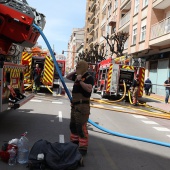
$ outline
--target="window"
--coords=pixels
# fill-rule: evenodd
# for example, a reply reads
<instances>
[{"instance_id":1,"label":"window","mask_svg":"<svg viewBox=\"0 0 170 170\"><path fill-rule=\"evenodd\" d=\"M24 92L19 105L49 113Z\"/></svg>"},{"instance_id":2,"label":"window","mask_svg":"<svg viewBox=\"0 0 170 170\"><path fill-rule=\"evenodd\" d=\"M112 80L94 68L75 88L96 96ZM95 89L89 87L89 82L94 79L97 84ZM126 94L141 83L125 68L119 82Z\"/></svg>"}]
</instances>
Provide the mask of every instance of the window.
<instances>
[{"instance_id":1,"label":"window","mask_svg":"<svg viewBox=\"0 0 170 170\"><path fill-rule=\"evenodd\" d=\"M117 9L118 5L118 0L115 0L114 5L114 10Z\"/></svg>"},{"instance_id":2,"label":"window","mask_svg":"<svg viewBox=\"0 0 170 170\"><path fill-rule=\"evenodd\" d=\"M134 14L138 13L139 9L139 0L135 0L135 3Z\"/></svg>"},{"instance_id":3,"label":"window","mask_svg":"<svg viewBox=\"0 0 170 170\"><path fill-rule=\"evenodd\" d=\"M146 26L147 25L141 27L141 34L140 41L141 41L145 40L146 32Z\"/></svg>"},{"instance_id":4,"label":"window","mask_svg":"<svg viewBox=\"0 0 170 170\"><path fill-rule=\"evenodd\" d=\"M148 4L148 0L143 0L143 7L147 6Z\"/></svg>"},{"instance_id":5,"label":"window","mask_svg":"<svg viewBox=\"0 0 170 170\"><path fill-rule=\"evenodd\" d=\"M132 41L132 45L136 44L136 40L137 32L137 28L134 28L133 31Z\"/></svg>"}]
</instances>

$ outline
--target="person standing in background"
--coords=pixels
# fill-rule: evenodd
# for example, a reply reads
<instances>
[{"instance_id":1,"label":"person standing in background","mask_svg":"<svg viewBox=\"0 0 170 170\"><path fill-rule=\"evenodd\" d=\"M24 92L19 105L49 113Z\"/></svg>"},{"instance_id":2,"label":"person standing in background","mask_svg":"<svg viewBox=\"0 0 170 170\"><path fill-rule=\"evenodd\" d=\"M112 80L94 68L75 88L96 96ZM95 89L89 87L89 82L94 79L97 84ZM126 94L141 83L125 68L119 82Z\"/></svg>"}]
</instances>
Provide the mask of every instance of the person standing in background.
<instances>
[{"instance_id":1,"label":"person standing in background","mask_svg":"<svg viewBox=\"0 0 170 170\"><path fill-rule=\"evenodd\" d=\"M169 97L170 93L170 76L164 83L166 95L165 96L165 103L168 104Z\"/></svg>"},{"instance_id":2,"label":"person standing in background","mask_svg":"<svg viewBox=\"0 0 170 170\"><path fill-rule=\"evenodd\" d=\"M150 79L149 80L149 76L145 81L144 88L146 96L147 95L151 94L150 93L150 90L152 86L152 83Z\"/></svg>"},{"instance_id":3,"label":"person standing in background","mask_svg":"<svg viewBox=\"0 0 170 170\"><path fill-rule=\"evenodd\" d=\"M33 81L34 79L33 88L33 92L36 93L40 90L40 82L42 71L40 67L39 69L39 64L36 64L36 66L34 70L33 71Z\"/></svg>"}]
</instances>

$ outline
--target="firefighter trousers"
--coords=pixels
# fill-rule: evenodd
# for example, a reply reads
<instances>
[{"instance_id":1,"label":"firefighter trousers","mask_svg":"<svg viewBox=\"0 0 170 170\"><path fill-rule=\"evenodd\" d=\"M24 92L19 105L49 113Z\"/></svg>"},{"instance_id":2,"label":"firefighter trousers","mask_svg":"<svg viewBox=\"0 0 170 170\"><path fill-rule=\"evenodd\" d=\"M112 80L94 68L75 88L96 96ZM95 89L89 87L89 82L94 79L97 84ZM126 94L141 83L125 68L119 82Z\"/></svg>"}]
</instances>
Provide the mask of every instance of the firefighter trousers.
<instances>
[{"instance_id":1,"label":"firefighter trousers","mask_svg":"<svg viewBox=\"0 0 170 170\"><path fill-rule=\"evenodd\" d=\"M38 78L34 80L33 87L34 92L36 92L40 90L40 78Z\"/></svg>"},{"instance_id":2,"label":"firefighter trousers","mask_svg":"<svg viewBox=\"0 0 170 170\"><path fill-rule=\"evenodd\" d=\"M90 107L89 104L77 104L79 105L72 106L71 113L70 130L71 132L70 137L70 141L79 145L79 150L82 151L86 151L87 153L88 143L88 136L87 123L89 116Z\"/></svg>"},{"instance_id":3,"label":"firefighter trousers","mask_svg":"<svg viewBox=\"0 0 170 170\"><path fill-rule=\"evenodd\" d=\"M133 104L136 105L137 105L138 101L138 87L135 87L133 91L133 96L132 94L133 98Z\"/></svg>"}]
</instances>

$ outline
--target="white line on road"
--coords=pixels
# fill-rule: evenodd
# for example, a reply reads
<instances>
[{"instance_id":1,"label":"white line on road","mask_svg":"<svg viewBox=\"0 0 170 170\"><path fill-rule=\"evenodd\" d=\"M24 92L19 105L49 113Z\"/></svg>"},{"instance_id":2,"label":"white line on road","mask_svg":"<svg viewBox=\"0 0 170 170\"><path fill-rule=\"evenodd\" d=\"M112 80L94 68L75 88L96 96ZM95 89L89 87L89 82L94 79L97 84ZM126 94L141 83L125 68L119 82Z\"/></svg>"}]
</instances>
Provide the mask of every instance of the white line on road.
<instances>
[{"instance_id":1,"label":"white line on road","mask_svg":"<svg viewBox=\"0 0 170 170\"><path fill-rule=\"evenodd\" d=\"M122 109L122 110L126 108L115 106L111 106L114 108L118 109Z\"/></svg>"},{"instance_id":2,"label":"white line on road","mask_svg":"<svg viewBox=\"0 0 170 170\"><path fill-rule=\"evenodd\" d=\"M63 102L52 101L52 103L59 104L63 104Z\"/></svg>"},{"instance_id":3,"label":"white line on road","mask_svg":"<svg viewBox=\"0 0 170 170\"><path fill-rule=\"evenodd\" d=\"M97 107L102 107L103 108L105 106L101 105L96 105L98 104L94 105L96 104L92 104L92 106Z\"/></svg>"},{"instance_id":4,"label":"white line on road","mask_svg":"<svg viewBox=\"0 0 170 170\"><path fill-rule=\"evenodd\" d=\"M62 122L62 111L57 112L59 113L59 122Z\"/></svg>"},{"instance_id":5,"label":"white line on road","mask_svg":"<svg viewBox=\"0 0 170 170\"><path fill-rule=\"evenodd\" d=\"M64 135L59 135L59 143L64 143Z\"/></svg>"},{"instance_id":6,"label":"white line on road","mask_svg":"<svg viewBox=\"0 0 170 170\"><path fill-rule=\"evenodd\" d=\"M159 131L170 131L170 129L162 127L152 127L155 129Z\"/></svg>"},{"instance_id":7,"label":"white line on road","mask_svg":"<svg viewBox=\"0 0 170 170\"><path fill-rule=\"evenodd\" d=\"M32 99L32 100L29 101L33 102L42 102L42 100L37 100Z\"/></svg>"},{"instance_id":8,"label":"white line on road","mask_svg":"<svg viewBox=\"0 0 170 170\"><path fill-rule=\"evenodd\" d=\"M149 119L147 117L140 115L132 115L133 117L138 118L145 119Z\"/></svg>"},{"instance_id":9,"label":"white line on road","mask_svg":"<svg viewBox=\"0 0 170 170\"><path fill-rule=\"evenodd\" d=\"M146 121L142 120L143 123L148 124L159 124L153 121Z\"/></svg>"}]
</instances>

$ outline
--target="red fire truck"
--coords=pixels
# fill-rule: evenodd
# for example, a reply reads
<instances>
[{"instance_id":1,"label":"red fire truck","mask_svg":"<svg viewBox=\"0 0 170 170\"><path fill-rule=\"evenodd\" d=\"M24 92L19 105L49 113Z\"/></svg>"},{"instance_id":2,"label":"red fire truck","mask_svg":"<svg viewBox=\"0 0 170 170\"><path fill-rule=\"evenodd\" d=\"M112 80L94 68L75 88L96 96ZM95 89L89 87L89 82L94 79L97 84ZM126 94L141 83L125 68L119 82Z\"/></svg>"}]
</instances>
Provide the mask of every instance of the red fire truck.
<instances>
[{"instance_id":1,"label":"red fire truck","mask_svg":"<svg viewBox=\"0 0 170 170\"><path fill-rule=\"evenodd\" d=\"M43 30L45 23L45 16L42 14L37 12L34 8L30 7L26 0L1 0L0 3L0 113L10 108L18 108L33 97L33 95L26 96L24 92L24 79L25 65L20 64L21 56L22 50L23 52L24 47L32 47L35 45L40 34L33 26L34 23L39 26Z\"/></svg>"},{"instance_id":2,"label":"red fire truck","mask_svg":"<svg viewBox=\"0 0 170 170\"><path fill-rule=\"evenodd\" d=\"M129 65L129 64L128 60L120 60L120 58L112 59L111 58L102 61L96 65L95 70L96 74L95 75L95 83L93 91L94 92L101 94L102 97L111 96L121 96L125 93L126 93L125 96L128 96L128 91L131 87L134 77L137 74L139 74L140 86L139 96L140 98L143 94L144 81L145 69L144 67L140 67ZM123 62L125 64L120 64Z\"/></svg>"},{"instance_id":3,"label":"red fire truck","mask_svg":"<svg viewBox=\"0 0 170 170\"><path fill-rule=\"evenodd\" d=\"M39 64L39 66L43 71L43 73L41 79L41 83L40 87L43 88L48 88L49 91L52 92L52 89L55 88L60 88L60 79L58 74L55 68L53 60L48 50L45 50L37 46L34 47L30 49L31 48L28 48L22 53L21 62L23 66L24 64L27 68L24 75L24 85L26 89L30 87L31 88L33 84L33 80L32 73L34 69L36 64ZM63 76L65 75L65 60L56 60Z\"/></svg>"}]
</instances>

